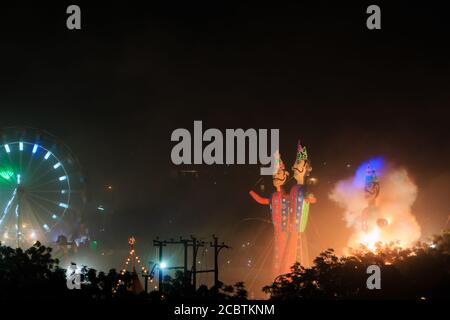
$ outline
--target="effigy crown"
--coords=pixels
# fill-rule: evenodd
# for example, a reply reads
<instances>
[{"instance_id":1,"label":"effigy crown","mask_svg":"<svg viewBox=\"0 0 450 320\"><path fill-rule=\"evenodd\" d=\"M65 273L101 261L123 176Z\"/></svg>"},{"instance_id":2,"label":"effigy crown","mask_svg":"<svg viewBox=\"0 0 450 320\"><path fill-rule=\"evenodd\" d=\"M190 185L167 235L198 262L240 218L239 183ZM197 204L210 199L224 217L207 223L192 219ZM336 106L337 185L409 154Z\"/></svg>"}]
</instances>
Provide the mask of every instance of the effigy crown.
<instances>
[{"instance_id":1,"label":"effigy crown","mask_svg":"<svg viewBox=\"0 0 450 320\"><path fill-rule=\"evenodd\" d=\"M307 149L306 147L302 147L300 141L298 143L297 151L297 155L296 162L300 162L301 160L305 160L304 161L308 160L308 156Z\"/></svg>"}]
</instances>

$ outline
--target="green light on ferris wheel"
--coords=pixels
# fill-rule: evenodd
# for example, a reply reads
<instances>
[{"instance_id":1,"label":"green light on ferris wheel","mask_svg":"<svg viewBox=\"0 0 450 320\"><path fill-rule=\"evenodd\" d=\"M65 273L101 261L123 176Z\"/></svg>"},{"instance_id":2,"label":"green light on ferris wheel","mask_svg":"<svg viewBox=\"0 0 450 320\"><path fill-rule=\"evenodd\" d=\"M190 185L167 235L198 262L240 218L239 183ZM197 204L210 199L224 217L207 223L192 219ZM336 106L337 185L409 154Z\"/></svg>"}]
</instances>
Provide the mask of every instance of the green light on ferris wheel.
<instances>
[{"instance_id":1,"label":"green light on ferris wheel","mask_svg":"<svg viewBox=\"0 0 450 320\"><path fill-rule=\"evenodd\" d=\"M4 170L0 170L0 177L1 177L6 180L10 180L14 174L14 172L12 170L8 169L2 169Z\"/></svg>"}]
</instances>

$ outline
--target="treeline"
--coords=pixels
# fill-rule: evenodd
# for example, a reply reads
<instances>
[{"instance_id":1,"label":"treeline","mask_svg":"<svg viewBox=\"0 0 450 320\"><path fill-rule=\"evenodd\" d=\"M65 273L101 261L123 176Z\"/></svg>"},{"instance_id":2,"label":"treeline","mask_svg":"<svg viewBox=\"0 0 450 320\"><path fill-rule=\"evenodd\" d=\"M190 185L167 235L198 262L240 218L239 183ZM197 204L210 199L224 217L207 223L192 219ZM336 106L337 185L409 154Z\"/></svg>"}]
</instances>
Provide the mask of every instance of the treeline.
<instances>
[{"instance_id":1,"label":"treeline","mask_svg":"<svg viewBox=\"0 0 450 320\"><path fill-rule=\"evenodd\" d=\"M353 251L351 255L338 257L332 249L326 250L315 259L312 267L305 268L298 264L293 265L290 273L278 276L273 283L262 289L273 300L304 300L308 299L323 300L366 299L410 299L417 300L450 299L450 232L446 231L428 243L419 243L414 248L403 249L394 243L387 245L378 245L375 253L363 247ZM113 269L106 273L84 267L80 270L78 279L79 289L69 289L68 280L74 285L73 273L61 268L57 259L52 258L52 249L38 242L27 250L17 249L0 245L0 300L62 300L73 299L91 301L114 301L118 300L151 301L201 300L205 301L224 300L247 300L247 291L243 282L239 282L232 286L221 284L209 288L203 285L195 290L186 281L182 272L177 272L173 278L166 276L163 283L163 291L142 292L142 285L136 285L139 278L136 274L118 272ZM367 272L367 268L372 265L377 265L380 269L380 289L369 290L367 286L367 279L371 276Z\"/></svg>"},{"instance_id":2,"label":"treeline","mask_svg":"<svg viewBox=\"0 0 450 320\"><path fill-rule=\"evenodd\" d=\"M135 273L126 272L122 273L112 269L107 273L83 267L75 273L75 270L67 270L60 267L57 259L52 258L52 248L44 246L37 241L33 246L26 250L20 248L14 249L10 247L0 245L0 300L65 300L70 299L94 301L133 300L187 300L191 299L210 300L247 300L247 292L243 283L239 282L232 286L221 283L216 287L199 286L195 291L192 286L186 285L183 272L177 272L174 277L166 276L163 283L163 292L152 291L147 294L143 292L140 277Z\"/></svg>"},{"instance_id":3,"label":"treeline","mask_svg":"<svg viewBox=\"0 0 450 320\"><path fill-rule=\"evenodd\" d=\"M378 244L374 252L362 246L347 256L337 257L331 248L322 253L315 259L312 267L305 268L296 263L292 268L290 273L277 277L274 282L262 289L274 300L331 299L402 299L415 300L450 299L450 231L444 231L441 235L435 236L433 240L428 243L418 243L414 248L402 249L395 242L388 245ZM379 266L380 284L380 289L368 289L367 280L372 275L368 273L368 267L373 265Z\"/></svg>"}]
</instances>

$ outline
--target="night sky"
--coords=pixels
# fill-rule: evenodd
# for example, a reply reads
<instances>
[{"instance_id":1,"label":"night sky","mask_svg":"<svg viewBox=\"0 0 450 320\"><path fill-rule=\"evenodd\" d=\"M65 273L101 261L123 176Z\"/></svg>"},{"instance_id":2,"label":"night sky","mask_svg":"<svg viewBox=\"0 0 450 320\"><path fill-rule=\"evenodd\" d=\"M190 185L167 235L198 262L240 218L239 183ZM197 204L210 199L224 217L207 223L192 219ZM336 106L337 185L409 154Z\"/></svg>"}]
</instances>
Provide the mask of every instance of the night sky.
<instances>
[{"instance_id":1,"label":"night sky","mask_svg":"<svg viewBox=\"0 0 450 320\"><path fill-rule=\"evenodd\" d=\"M270 4L221 1L152 2L147 7L131 2L123 4L77 2L82 9L82 31L68 31L65 26L67 3L45 6L39 3L1 8L0 127L25 125L44 129L64 140L78 157L86 176L88 196L85 218L94 234L96 227L96 205L103 204L108 210L108 235L99 235L113 250L126 250L126 238L133 233L140 242L142 251L152 251L151 240L155 237L167 238L196 234L205 240L214 233L235 248L222 259L237 259L251 253L242 251L241 243L249 241L261 250L271 236L271 225L255 221L249 222L245 218L269 218L268 209L254 203L247 194L259 178L259 166L175 166L170 161L171 134L177 127L193 131L193 120L202 120L205 128L280 128L281 155L289 168L294 161L297 138L307 145L318 185L314 191L319 202L311 210L311 226L308 231L311 255L329 247L339 250L345 245L348 234L340 209L328 199L328 194L336 181L351 175L360 163L372 156L383 155L390 161L406 168L420 189L413 209L426 237L443 229L450 210L448 191L450 186L449 117L450 90L449 85L450 50L448 13L437 4L426 6L404 0L395 3L360 1L351 7L322 1ZM370 31L365 26L367 5L377 3L382 9L382 30ZM198 170L198 176L183 176L181 170ZM271 191L271 180L264 178L266 191Z\"/></svg>"}]
</instances>

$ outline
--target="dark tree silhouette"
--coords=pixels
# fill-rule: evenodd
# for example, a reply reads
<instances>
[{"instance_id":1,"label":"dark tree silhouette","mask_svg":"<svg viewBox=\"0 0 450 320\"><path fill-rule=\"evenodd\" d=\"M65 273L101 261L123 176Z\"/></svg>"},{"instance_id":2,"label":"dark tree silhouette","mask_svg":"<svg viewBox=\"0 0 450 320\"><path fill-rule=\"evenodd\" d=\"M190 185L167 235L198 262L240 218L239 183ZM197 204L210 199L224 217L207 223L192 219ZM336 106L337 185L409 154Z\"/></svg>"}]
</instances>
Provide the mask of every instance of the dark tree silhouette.
<instances>
[{"instance_id":1,"label":"dark tree silhouette","mask_svg":"<svg viewBox=\"0 0 450 320\"><path fill-rule=\"evenodd\" d=\"M219 286L213 286L210 288L204 285L200 285L195 291L191 284L187 284L183 272L177 271L174 277L166 276L164 280L163 291L163 295L159 292L154 292L149 295L154 299L157 300L167 299L165 300L201 300L205 301L228 300L246 300L248 295L243 282L239 282L234 285L225 285L219 281Z\"/></svg>"},{"instance_id":2,"label":"dark tree silhouette","mask_svg":"<svg viewBox=\"0 0 450 320\"><path fill-rule=\"evenodd\" d=\"M58 260L52 259L51 254L52 249L41 245L38 241L32 247L24 251L20 248L14 249L0 245L0 299L31 298L39 297L44 298L48 297L61 298L66 291L66 284L65 271L58 267Z\"/></svg>"},{"instance_id":3,"label":"dark tree silhouette","mask_svg":"<svg viewBox=\"0 0 450 320\"><path fill-rule=\"evenodd\" d=\"M353 251L349 256L337 257L332 249L326 250L315 259L312 267L306 269L297 263L292 266L291 272L277 277L274 282L262 289L275 300L322 299L450 299L450 231L435 237L431 243L423 243L409 249L403 249L394 243L383 246L379 244L375 253L363 247ZM173 278L165 276L162 291L152 291L147 295L143 293L136 295L132 290L136 276L128 272L122 274L113 269L106 273L83 267L81 271L81 290L69 290L67 286L66 271L58 266L58 260L51 257L52 249L37 243L27 250L15 249L0 245L0 300L17 299L49 300L64 299L77 299L93 301L147 300L152 301L201 300L212 301L223 300L238 301L247 299L247 292L243 282L238 282L232 286L221 283L217 286L209 287L202 285L196 290L186 282L185 275L178 271ZM377 264L381 269L381 290L369 290L366 285L367 277L367 266Z\"/></svg>"},{"instance_id":4,"label":"dark tree silhouette","mask_svg":"<svg viewBox=\"0 0 450 320\"><path fill-rule=\"evenodd\" d=\"M263 288L264 292L270 295L271 299L277 300L310 299L444 299L450 299L450 232L446 231L435 237L431 243L419 243L414 248L402 249L395 243L384 245L378 244L374 253L363 246L353 251L351 255L338 258L332 249L326 250L315 259L312 267L306 269L297 263L292 266L290 273L278 276L273 283ZM381 270L381 290L368 290L366 283L368 276L366 268L371 265L379 265Z\"/></svg>"}]
</instances>

